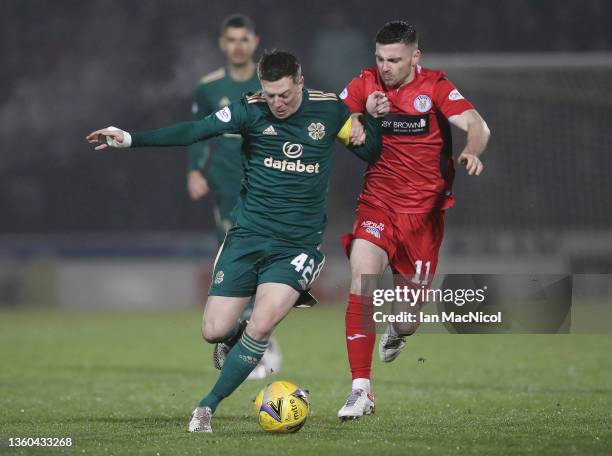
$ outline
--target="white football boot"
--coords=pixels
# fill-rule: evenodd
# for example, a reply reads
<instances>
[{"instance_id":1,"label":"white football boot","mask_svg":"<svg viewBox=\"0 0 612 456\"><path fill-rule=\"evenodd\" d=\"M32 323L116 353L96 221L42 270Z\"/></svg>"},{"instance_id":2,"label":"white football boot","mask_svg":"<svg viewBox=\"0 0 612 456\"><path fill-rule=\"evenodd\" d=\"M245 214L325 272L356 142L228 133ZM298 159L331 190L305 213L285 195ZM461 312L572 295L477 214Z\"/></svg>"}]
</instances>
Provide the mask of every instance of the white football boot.
<instances>
[{"instance_id":1,"label":"white football boot","mask_svg":"<svg viewBox=\"0 0 612 456\"><path fill-rule=\"evenodd\" d=\"M405 337L397 334L391 324L388 324L384 334L381 335L379 342L379 357L382 362L391 362L397 358L406 344Z\"/></svg>"},{"instance_id":2,"label":"white football boot","mask_svg":"<svg viewBox=\"0 0 612 456\"><path fill-rule=\"evenodd\" d=\"M192 413L189 425L188 432L197 432L212 433L211 422L212 414L212 410L208 407L197 407Z\"/></svg>"},{"instance_id":3,"label":"white football boot","mask_svg":"<svg viewBox=\"0 0 612 456\"><path fill-rule=\"evenodd\" d=\"M344 420L357 419L365 415L372 415L375 411L375 406L374 399L371 393L369 393L362 389L353 389L349 395L343 407L338 411L338 418L344 421Z\"/></svg>"}]
</instances>

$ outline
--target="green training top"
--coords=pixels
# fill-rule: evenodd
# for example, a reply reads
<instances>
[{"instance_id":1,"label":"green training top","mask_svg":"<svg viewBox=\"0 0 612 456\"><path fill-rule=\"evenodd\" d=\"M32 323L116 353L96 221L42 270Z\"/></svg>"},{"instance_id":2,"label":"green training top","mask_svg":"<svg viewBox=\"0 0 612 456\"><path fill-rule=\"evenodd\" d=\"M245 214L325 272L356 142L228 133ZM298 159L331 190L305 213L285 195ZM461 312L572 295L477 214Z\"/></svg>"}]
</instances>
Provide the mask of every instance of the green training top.
<instances>
[{"instance_id":1,"label":"green training top","mask_svg":"<svg viewBox=\"0 0 612 456\"><path fill-rule=\"evenodd\" d=\"M292 242L316 244L320 243L326 224L327 194L332 161L333 142L337 136L357 156L371 163L379 158L381 145L380 120L366 116L366 142L363 146L351 147L348 139L352 120L350 110L333 94L304 88L302 103L296 112L286 119L277 119L271 112L261 92L243 98L197 122L184 122L156 130L132 133L132 147L189 145L198 141L227 133L239 133L243 138L243 153L245 157L245 173L239 201L232 214L236 224L258 233Z\"/></svg>"},{"instance_id":2,"label":"green training top","mask_svg":"<svg viewBox=\"0 0 612 456\"><path fill-rule=\"evenodd\" d=\"M207 167L206 173L212 189L222 196L237 201L240 190L240 184L244 174L241 154L242 138L239 134L227 133L221 136L198 142L190 146L188 152L188 171L197 170L202 171ZM201 79L194 92L193 120L199 120L216 111L229 105L231 101L238 100L246 93L260 91L260 84L256 72L247 81L237 81L231 78L227 69L223 67L208 74Z\"/></svg>"}]
</instances>

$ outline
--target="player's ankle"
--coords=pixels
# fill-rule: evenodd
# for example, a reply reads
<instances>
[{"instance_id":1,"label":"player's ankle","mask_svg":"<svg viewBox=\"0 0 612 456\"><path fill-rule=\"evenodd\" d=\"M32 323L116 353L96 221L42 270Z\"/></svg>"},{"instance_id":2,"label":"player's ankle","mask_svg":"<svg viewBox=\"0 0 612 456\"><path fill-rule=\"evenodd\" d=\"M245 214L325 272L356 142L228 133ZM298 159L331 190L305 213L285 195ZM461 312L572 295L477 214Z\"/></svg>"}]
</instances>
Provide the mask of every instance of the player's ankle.
<instances>
[{"instance_id":1,"label":"player's ankle","mask_svg":"<svg viewBox=\"0 0 612 456\"><path fill-rule=\"evenodd\" d=\"M363 390L367 392L371 392L371 383L369 378L356 378L352 380L352 389L354 390L359 389Z\"/></svg>"}]
</instances>

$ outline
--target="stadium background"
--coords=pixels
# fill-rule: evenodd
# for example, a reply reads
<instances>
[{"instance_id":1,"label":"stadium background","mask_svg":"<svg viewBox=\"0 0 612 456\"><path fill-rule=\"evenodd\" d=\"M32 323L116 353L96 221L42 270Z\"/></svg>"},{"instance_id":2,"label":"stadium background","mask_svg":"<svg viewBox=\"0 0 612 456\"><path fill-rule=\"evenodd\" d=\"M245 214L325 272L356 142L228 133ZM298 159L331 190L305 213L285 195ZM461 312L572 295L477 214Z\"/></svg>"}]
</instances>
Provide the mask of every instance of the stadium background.
<instances>
[{"instance_id":1,"label":"stadium background","mask_svg":"<svg viewBox=\"0 0 612 456\"><path fill-rule=\"evenodd\" d=\"M128 129L151 128L190 118L191 94L197 79L224 63L216 45L217 26L225 15L238 10L254 16L263 49L277 47L295 51L302 59L307 86L337 92L364 67L372 65L373 35L385 21L402 17L416 24L425 66L442 68L485 117L494 135L484 158L486 170L482 177L469 179L460 168L455 183L456 205L449 213L440 271L464 271L610 273L612 269L612 227L611 133L607 122L611 112L612 34L607 23L612 8L606 1L470 1L433 1L411 8L401 1L386 1L384 9L374 2L310 2L295 4L274 1L217 3L188 0L133 2L99 1L86 2L56 1L2 2L0 50L4 68L0 76L0 259L0 304L11 306L25 303L92 304L189 306L202 299L211 256L215 250L210 197L193 204L185 192L186 151L182 148L94 153L83 138L92 129L111 124ZM329 226L325 241L328 264L319 285L328 302L344 298L348 269L337 241L340 234L350 229L355 202L361 186L363 166L339 147L329 193ZM463 141L459 134L454 147L456 154Z\"/></svg>"}]
</instances>

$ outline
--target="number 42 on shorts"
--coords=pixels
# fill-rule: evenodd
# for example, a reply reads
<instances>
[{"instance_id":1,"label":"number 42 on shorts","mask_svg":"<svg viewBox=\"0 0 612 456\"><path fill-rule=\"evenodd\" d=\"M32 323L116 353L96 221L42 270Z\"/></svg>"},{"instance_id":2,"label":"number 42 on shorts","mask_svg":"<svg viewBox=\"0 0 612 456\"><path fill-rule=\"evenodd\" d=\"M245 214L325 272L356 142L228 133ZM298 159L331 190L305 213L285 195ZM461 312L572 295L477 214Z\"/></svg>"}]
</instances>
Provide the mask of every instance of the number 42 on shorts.
<instances>
[{"instance_id":1,"label":"number 42 on shorts","mask_svg":"<svg viewBox=\"0 0 612 456\"><path fill-rule=\"evenodd\" d=\"M324 262L324 260L317 265L314 258L310 257L305 253L301 253L294 258L293 259L290 264L295 267L295 271L299 273L302 272L302 277L306 283L308 285L312 284L316 279L320 273Z\"/></svg>"}]
</instances>

